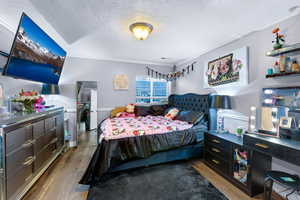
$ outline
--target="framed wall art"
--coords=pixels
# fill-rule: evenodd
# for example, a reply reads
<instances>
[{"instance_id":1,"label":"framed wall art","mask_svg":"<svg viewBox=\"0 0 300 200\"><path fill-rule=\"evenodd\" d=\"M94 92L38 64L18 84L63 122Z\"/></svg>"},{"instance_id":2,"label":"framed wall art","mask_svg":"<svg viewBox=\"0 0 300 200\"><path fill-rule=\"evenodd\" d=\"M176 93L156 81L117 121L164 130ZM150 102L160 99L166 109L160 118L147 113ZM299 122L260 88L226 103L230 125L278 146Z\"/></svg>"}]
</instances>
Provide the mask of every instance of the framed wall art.
<instances>
[{"instance_id":1,"label":"framed wall art","mask_svg":"<svg viewBox=\"0 0 300 200\"><path fill-rule=\"evenodd\" d=\"M239 86L244 86L248 84L248 47L243 47L243 48L235 50L216 59L213 59L205 63L204 80L204 88L226 87Z\"/></svg>"},{"instance_id":2,"label":"framed wall art","mask_svg":"<svg viewBox=\"0 0 300 200\"><path fill-rule=\"evenodd\" d=\"M115 75L114 78L113 83L115 91L116 90L128 90L129 88L129 80L127 75L123 74L118 74L120 75Z\"/></svg>"}]
</instances>

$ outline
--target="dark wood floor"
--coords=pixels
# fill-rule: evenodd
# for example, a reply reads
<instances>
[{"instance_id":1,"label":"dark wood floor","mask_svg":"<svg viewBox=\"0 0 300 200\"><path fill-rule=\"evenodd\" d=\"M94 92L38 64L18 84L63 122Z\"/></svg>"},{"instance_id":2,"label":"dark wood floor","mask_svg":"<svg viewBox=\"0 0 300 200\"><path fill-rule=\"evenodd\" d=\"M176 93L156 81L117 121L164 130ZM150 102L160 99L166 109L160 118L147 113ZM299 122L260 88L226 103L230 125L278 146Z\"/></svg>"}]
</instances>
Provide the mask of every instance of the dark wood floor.
<instances>
[{"instance_id":1,"label":"dark wood floor","mask_svg":"<svg viewBox=\"0 0 300 200\"><path fill-rule=\"evenodd\" d=\"M96 148L96 139L95 134L86 133L82 134L80 142L77 148L70 150L58 158L54 163L44 174L22 200L85 200L87 196L87 189L82 187L77 184L84 172ZM193 167L203 176L206 178L231 200L255 200L262 199L261 196L250 198L237 188L231 184L208 167L200 160L196 160L192 162Z\"/></svg>"}]
</instances>

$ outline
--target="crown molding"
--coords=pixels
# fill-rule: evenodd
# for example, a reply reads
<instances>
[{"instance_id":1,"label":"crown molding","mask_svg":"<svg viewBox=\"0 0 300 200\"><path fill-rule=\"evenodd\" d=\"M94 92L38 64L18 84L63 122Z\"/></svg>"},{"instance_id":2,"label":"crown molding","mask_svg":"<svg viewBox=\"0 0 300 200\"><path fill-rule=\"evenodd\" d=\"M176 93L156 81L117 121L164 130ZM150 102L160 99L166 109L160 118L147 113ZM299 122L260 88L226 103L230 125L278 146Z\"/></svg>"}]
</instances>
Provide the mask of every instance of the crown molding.
<instances>
[{"instance_id":1,"label":"crown molding","mask_svg":"<svg viewBox=\"0 0 300 200\"><path fill-rule=\"evenodd\" d=\"M71 58L84 59L96 60L101 61L105 61L126 63L136 64L151 65L160 66L169 67L173 67L173 64L167 63L154 62L139 60L120 59L104 59L106 58L99 59L101 58L86 57L74 56L70 55L67 57Z\"/></svg>"},{"instance_id":2,"label":"crown molding","mask_svg":"<svg viewBox=\"0 0 300 200\"><path fill-rule=\"evenodd\" d=\"M2 20L4 19L0 17L0 25L1 25L5 28L12 33L16 32L15 31L15 29L6 22L4 21L6 20Z\"/></svg>"}]
</instances>

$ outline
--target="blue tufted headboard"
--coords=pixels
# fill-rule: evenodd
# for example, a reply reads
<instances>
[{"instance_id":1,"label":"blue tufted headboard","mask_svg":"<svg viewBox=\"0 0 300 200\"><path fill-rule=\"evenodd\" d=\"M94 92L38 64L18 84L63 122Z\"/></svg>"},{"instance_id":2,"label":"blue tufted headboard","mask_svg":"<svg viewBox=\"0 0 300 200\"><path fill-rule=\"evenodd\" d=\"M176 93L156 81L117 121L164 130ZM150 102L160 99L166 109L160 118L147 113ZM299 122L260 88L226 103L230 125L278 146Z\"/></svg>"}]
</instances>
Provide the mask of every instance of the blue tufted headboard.
<instances>
[{"instance_id":1,"label":"blue tufted headboard","mask_svg":"<svg viewBox=\"0 0 300 200\"><path fill-rule=\"evenodd\" d=\"M210 109L210 94L200 95L201 94L187 93L189 94L179 95L175 95L177 94L171 95L169 97L169 101L168 103L170 107L175 107L181 110L189 110L198 111L202 112L206 114L209 122L209 130L214 130L216 129L217 113L215 109Z\"/></svg>"},{"instance_id":2,"label":"blue tufted headboard","mask_svg":"<svg viewBox=\"0 0 300 200\"><path fill-rule=\"evenodd\" d=\"M189 94L179 95L175 95L177 94L171 95L169 97L169 106L178 108L181 110L187 110L198 111L202 112L206 114L209 114L209 102L210 96L209 94L203 95L188 93Z\"/></svg>"}]
</instances>

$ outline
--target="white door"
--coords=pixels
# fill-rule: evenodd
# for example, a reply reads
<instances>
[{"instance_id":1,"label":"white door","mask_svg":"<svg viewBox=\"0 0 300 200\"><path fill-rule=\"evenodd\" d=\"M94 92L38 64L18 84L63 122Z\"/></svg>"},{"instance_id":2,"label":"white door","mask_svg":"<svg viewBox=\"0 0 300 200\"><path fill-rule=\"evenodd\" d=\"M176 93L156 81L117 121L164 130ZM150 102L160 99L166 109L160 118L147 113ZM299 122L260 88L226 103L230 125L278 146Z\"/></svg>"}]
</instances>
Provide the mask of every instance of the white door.
<instances>
[{"instance_id":1,"label":"white door","mask_svg":"<svg viewBox=\"0 0 300 200\"><path fill-rule=\"evenodd\" d=\"M91 97L90 114L90 130L96 129L97 127L97 107L98 109L97 101L98 103L97 98L97 90L92 89L91 92Z\"/></svg>"}]
</instances>

